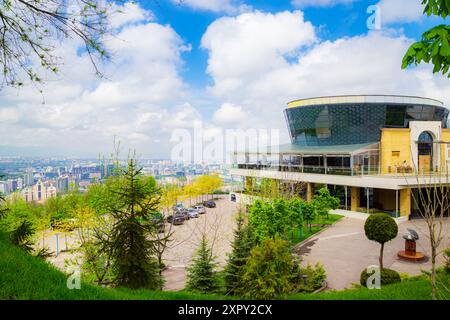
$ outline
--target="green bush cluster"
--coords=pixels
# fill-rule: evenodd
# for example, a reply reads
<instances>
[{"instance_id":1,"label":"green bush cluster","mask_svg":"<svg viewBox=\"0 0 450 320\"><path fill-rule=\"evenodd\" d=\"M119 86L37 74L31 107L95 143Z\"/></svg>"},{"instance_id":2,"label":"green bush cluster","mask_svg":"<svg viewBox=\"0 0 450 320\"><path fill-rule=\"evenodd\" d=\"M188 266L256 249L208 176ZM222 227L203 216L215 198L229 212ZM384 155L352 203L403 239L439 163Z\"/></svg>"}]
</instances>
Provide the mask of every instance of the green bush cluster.
<instances>
[{"instance_id":1,"label":"green bush cluster","mask_svg":"<svg viewBox=\"0 0 450 320\"><path fill-rule=\"evenodd\" d=\"M396 271L391 269L386 268L382 268L380 273L381 279L380 278L381 285L386 285L401 282L401 278L400 274ZM360 284L365 287L367 286L367 279L374 273L368 273L366 268L361 272L360 279Z\"/></svg>"},{"instance_id":2,"label":"green bush cluster","mask_svg":"<svg viewBox=\"0 0 450 320\"><path fill-rule=\"evenodd\" d=\"M327 188L320 188L312 201L305 202L298 198L287 199L279 198L268 200L256 200L249 208L249 222L254 230L256 242L259 242L265 239L278 236L287 240L289 232L297 228L302 228L305 223L311 232L312 226L312 222L316 219L328 219L329 210L338 208L339 204L339 199L332 196Z\"/></svg>"},{"instance_id":3,"label":"green bush cluster","mask_svg":"<svg viewBox=\"0 0 450 320\"><path fill-rule=\"evenodd\" d=\"M444 266L446 272L448 273L446 274L450 274L450 248L448 248L444 250L444 256L446 260L446 261L445 268Z\"/></svg>"}]
</instances>

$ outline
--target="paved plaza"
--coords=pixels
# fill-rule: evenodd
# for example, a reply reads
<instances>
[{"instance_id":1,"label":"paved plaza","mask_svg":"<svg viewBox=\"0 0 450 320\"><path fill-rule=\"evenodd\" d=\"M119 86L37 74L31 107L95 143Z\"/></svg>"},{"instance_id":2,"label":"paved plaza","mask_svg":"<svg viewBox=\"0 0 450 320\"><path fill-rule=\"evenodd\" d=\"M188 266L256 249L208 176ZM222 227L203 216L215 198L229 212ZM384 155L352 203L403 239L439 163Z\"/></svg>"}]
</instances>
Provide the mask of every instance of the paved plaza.
<instances>
[{"instance_id":1,"label":"paved plaza","mask_svg":"<svg viewBox=\"0 0 450 320\"><path fill-rule=\"evenodd\" d=\"M339 290L352 287L352 283L359 283L359 275L364 268L371 265L378 265L380 245L367 239L364 233L364 220L359 217L344 217L334 225L303 243L299 244L296 250L301 256L304 261L314 264L318 262L322 263L326 271L329 288ZM407 273L411 275L419 275L422 269L427 271L432 267L429 259L419 263L403 261L397 258L397 252L404 249L404 240L402 236L407 232L407 228L415 229L421 237L417 244L417 250L429 255L431 250L427 236L427 229L423 220L412 220L399 223L399 233L395 239L385 244L384 255L384 267L390 268L402 273ZM445 224L446 238L443 242L441 248L449 244L449 225L448 218ZM445 262L441 254L438 260L440 266Z\"/></svg>"}]
</instances>

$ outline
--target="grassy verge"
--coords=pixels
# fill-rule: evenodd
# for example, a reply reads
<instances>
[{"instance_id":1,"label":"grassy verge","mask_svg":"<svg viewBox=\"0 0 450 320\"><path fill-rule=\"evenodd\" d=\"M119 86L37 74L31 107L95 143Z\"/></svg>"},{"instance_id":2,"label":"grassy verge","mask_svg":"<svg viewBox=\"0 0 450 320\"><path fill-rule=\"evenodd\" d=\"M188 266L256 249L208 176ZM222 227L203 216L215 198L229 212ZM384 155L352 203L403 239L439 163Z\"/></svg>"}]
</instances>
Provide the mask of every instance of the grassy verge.
<instances>
[{"instance_id":1,"label":"grassy verge","mask_svg":"<svg viewBox=\"0 0 450 320\"><path fill-rule=\"evenodd\" d=\"M4 234L0 233L0 300L11 299L58 300L181 300L239 299L237 297L228 297L220 295L210 295L194 294L186 292L166 292L146 290L134 290L123 288L110 289L94 286L83 282L80 290L69 290L66 286L67 276L62 273L50 264L38 258L29 255L20 249L14 246L5 238ZM421 279L411 279L400 283L382 287L380 290L371 290L364 288L359 288L341 291L327 292L316 294L297 294L289 296L288 299L295 300L426 300L431 298L431 286L428 280ZM441 274L440 281L448 285L450 278L448 274ZM442 290L442 298L450 299L450 294Z\"/></svg>"},{"instance_id":2,"label":"grassy verge","mask_svg":"<svg viewBox=\"0 0 450 320\"><path fill-rule=\"evenodd\" d=\"M296 300L431 300L431 284L428 280L421 278L416 278L385 286L380 289L374 289L372 290L362 287L340 291L333 291L316 294L298 294L290 296L289 299ZM441 288L440 293L440 298L444 300L450 300L450 293L445 288ZM440 274L439 278L441 282L448 284L450 281L450 275L446 274Z\"/></svg>"},{"instance_id":3,"label":"grassy verge","mask_svg":"<svg viewBox=\"0 0 450 320\"><path fill-rule=\"evenodd\" d=\"M304 226L301 231L297 229L292 230L289 234L289 239L294 245L310 237L326 228L342 218L342 215L334 214L329 214L328 219L320 219L312 221L312 227L310 231L308 227Z\"/></svg>"},{"instance_id":4,"label":"grassy verge","mask_svg":"<svg viewBox=\"0 0 450 320\"><path fill-rule=\"evenodd\" d=\"M9 242L4 234L0 233L0 299L18 299L49 300L91 300L128 299L151 299L158 300L162 299L167 300L186 299L190 300L211 299L224 298L213 295L207 295L195 294L184 292L166 292L146 290L132 290L123 288L113 289L99 287L85 283L81 283L81 289L69 290L66 285L67 280L67 276L59 271L55 267L41 259L29 255Z\"/></svg>"}]
</instances>

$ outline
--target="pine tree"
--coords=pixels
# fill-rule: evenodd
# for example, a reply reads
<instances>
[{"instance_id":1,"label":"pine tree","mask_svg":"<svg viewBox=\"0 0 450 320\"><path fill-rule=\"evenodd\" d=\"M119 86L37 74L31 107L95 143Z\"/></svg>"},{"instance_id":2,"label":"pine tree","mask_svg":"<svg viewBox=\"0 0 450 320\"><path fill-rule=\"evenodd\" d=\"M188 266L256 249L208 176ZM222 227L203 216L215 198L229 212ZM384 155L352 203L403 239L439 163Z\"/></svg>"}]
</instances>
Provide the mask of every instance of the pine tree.
<instances>
[{"instance_id":1,"label":"pine tree","mask_svg":"<svg viewBox=\"0 0 450 320\"><path fill-rule=\"evenodd\" d=\"M141 170L136 168L136 160L130 159L127 168L122 170L122 176L112 178L107 185L107 190L111 196L107 208L116 221L111 231L111 237L103 246L103 250L111 253L113 271L116 276L115 281L117 285L132 288L146 288L157 289L161 288L162 279L159 273L159 267L152 250L153 233L156 232L154 227L143 222L156 211L159 204L159 197L155 180L142 177Z\"/></svg>"},{"instance_id":2,"label":"pine tree","mask_svg":"<svg viewBox=\"0 0 450 320\"><path fill-rule=\"evenodd\" d=\"M245 223L245 218L243 212L239 210L237 221L237 227L234 233L234 239L232 245L232 251L228 258L227 264L225 268L225 286L228 294L234 294L238 291L241 284L242 274L242 268L246 263L251 253L251 251L255 244L250 226Z\"/></svg>"},{"instance_id":3,"label":"pine tree","mask_svg":"<svg viewBox=\"0 0 450 320\"><path fill-rule=\"evenodd\" d=\"M219 287L219 278L217 273L215 269L217 265L213 256L211 248L209 248L207 240L205 235L203 235L201 241L196 257L188 269L187 284L186 289L189 291L203 293L209 293L217 291Z\"/></svg>"}]
</instances>

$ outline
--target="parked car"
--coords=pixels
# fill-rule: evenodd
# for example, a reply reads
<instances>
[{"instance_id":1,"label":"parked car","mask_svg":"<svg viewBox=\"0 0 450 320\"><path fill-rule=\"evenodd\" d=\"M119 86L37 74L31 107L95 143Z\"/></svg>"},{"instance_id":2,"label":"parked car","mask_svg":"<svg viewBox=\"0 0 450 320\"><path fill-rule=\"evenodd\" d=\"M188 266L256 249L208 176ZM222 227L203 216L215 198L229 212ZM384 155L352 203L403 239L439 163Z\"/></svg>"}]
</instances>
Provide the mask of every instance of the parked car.
<instances>
[{"instance_id":1,"label":"parked car","mask_svg":"<svg viewBox=\"0 0 450 320\"><path fill-rule=\"evenodd\" d=\"M193 208L196 209L199 214L205 214L206 212L205 207L202 205L197 205Z\"/></svg>"},{"instance_id":2,"label":"parked car","mask_svg":"<svg viewBox=\"0 0 450 320\"><path fill-rule=\"evenodd\" d=\"M185 209L183 205L184 204L179 203L181 204L176 204L178 205L173 206L173 210L174 212L179 211Z\"/></svg>"},{"instance_id":3,"label":"parked car","mask_svg":"<svg viewBox=\"0 0 450 320\"><path fill-rule=\"evenodd\" d=\"M194 208L189 208L187 211L187 213L190 219L191 218L198 218L199 216L199 212Z\"/></svg>"},{"instance_id":4,"label":"parked car","mask_svg":"<svg viewBox=\"0 0 450 320\"><path fill-rule=\"evenodd\" d=\"M214 208L216 207L216 203L212 200L207 200L209 201L205 201L203 204L205 207L210 208Z\"/></svg>"},{"instance_id":5,"label":"parked car","mask_svg":"<svg viewBox=\"0 0 450 320\"><path fill-rule=\"evenodd\" d=\"M173 215L168 216L167 221L167 222L172 224L175 225L179 225L183 224L186 219L185 219L183 215L175 214Z\"/></svg>"},{"instance_id":6,"label":"parked car","mask_svg":"<svg viewBox=\"0 0 450 320\"><path fill-rule=\"evenodd\" d=\"M188 213L188 209L184 208L180 209L176 210L178 211L174 211L175 216L176 215L183 216L185 220L189 220L190 218L190 217Z\"/></svg>"}]
</instances>

